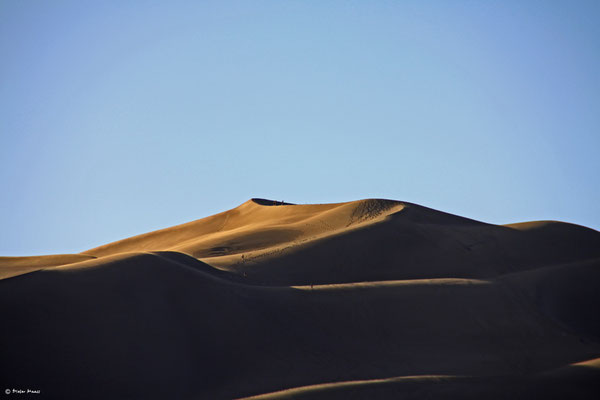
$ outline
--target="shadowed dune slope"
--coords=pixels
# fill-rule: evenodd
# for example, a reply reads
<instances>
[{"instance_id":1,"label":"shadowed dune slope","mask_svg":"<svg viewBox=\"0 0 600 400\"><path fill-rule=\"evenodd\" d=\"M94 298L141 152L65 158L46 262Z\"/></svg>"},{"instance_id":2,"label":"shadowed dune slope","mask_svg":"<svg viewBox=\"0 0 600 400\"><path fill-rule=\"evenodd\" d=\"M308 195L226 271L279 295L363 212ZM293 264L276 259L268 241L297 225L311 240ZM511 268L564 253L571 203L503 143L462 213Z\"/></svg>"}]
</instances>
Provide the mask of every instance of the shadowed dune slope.
<instances>
[{"instance_id":1,"label":"shadowed dune slope","mask_svg":"<svg viewBox=\"0 0 600 400\"><path fill-rule=\"evenodd\" d=\"M215 267L244 275L252 282L278 285L313 284L375 280L449 277L486 278L548 265L600 257L600 235L594 230L571 224L550 221L502 226L487 224L444 213L406 202L372 199L339 204L301 205L282 204L260 199L252 199L233 209L204 219L127 239L86 251L86 255L101 256L131 251L177 251L191 255Z\"/></svg>"},{"instance_id":2,"label":"shadowed dune slope","mask_svg":"<svg viewBox=\"0 0 600 400\"><path fill-rule=\"evenodd\" d=\"M0 383L7 387L40 389L45 398L133 399L228 399L254 396L263 399L486 398L593 398L599 391L600 324L597 311L600 304L600 233L584 227L558 222L540 222L500 226L482 223L408 203L385 200L365 200L340 204L296 205L255 198L234 209L190 223L126 239L74 255L0 259L0 313L6 323L0 335Z\"/></svg>"},{"instance_id":3,"label":"shadowed dune slope","mask_svg":"<svg viewBox=\"0 0 600 400\"><path fill-rule=\"evenodd\" d=\"M48 267L64 265L73 263L96 258L94 256L81 254L61 254L59 255L36 256L24 257L0 257L0 279L3 279L42 269Z\"/></svg>"},{"instance_id":4,"label":"shadowed dune slope","mask_svg":"<svg viewBox=\"0 0 600 400\"><path fill-rule=\"evenodd\" d=\"M372 222L402 207L402 203L388 200L367 200L347 203L312 205L294 205L287 203L277 203L262 199L252 199L233 209L207 218L169 228L137 236L89 250L83 253L97 256L101 256L130 251L166 250L181 251L198 258L212 258L226 255L277 248L281 244L295 243L346 230L365 222Z\"/></svg>"},{"instance_id":5,"label":"shadowed dune slope","mask_svg":"<svg viewBox=\"0 0 600 400\"><path fill-rule=\"evenodd\" d=\"M343 382L308 386L243 398L247 400L284 400L288 399L311 400L382 399L497 399L583 399L594 398L600 389L600 369L579 369L567 374L555 374L551 376L504 376L492 377L432 376L399 377L393 378Z\"/></svg>"}]
</instances>

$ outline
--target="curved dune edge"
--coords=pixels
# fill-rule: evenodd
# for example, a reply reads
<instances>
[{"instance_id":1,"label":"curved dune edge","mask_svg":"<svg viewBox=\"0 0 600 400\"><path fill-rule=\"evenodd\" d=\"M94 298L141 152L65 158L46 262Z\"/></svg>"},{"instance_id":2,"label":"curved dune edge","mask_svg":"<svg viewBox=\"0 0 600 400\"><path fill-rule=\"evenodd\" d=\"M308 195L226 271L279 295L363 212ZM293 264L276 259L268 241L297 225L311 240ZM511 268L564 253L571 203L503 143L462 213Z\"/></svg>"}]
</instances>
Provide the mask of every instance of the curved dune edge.
<instances>
[{"instance_id":1,"label":"curved dune edge","mask_svg":"<svg viewBox=\"0 0 600 400\"><path fill-rule=\"evenodd\" d=\"M355 389L363 389L363 397L375 394L377 399L383 393L393 396L400 393L402 384L413 387L405 392L406 398L413 398L414 387L419 387L416 398L429 394L439 396L443 398L454 398L457 394L450 391L436 390L435 386L442 386L446 384L471 385L475 386L481 384L488 385L487 389L474 390L469 394L469 388L464 388L459 397L464 398L476 397L485 393L488 398L505 398L508 392L515 392L516 398L523 398L530 395L540 395L544 393L545 398L560 398L566 393L572 398L588 398L597 394L600 386L593 384L594 380L600 379L600 358L595 358L574 363L555 369L534 375L524 376L497 376L485 377L450 375L421 375L333 382L316 384L280 390L268 393L239 398L236 400L266 400L343 398L356 393ZM557 392L551 392L558 386L562 388Z\"/></svg>"},{"instance_id":2,"label":"curved dune edge","mask_svg":"<svg viewBox=\"0 0 600 400\"><path fill-rule=\"evenodd\" d=\"M275 400L298 399L306 400L329 399L393 399L397 398L408 399L434 398L439 399L527 399L534 398L557 399L591 399L598 395L600 374L595 361L574 364L545 374L522 376L490 376L484 377L448 375L432 375L406 376L378 379L371 379L315 384L246 397L241 397L236 400ZM578 369L574 366L588 366L590 362L595 366L593 371Z\"/></svg>"},{"instance_id":3,"label":"curved dune edge","mask_svg":"<svg viewBox=\"0 0 600 400\"><path fill-rule=\"evenodd\" d=\"M543 371L537 375L541 377L555 378L591 375L596 376L600 379L600 357L598 358L594 358L573 363L554 369L547 371Z\"/></svg>"},{"instance_id":4,"label":"curved dune edge","mask_svg":"<svg viewBox=\"0 0 600 400\"><path fill-rule=\"evenodd\" d=\"M36 271L46 268L51 267L76 263L87 260L95 259L96 257L90 255L76 254L62 254L60 255L52 255L21 257L0 257L0 280L9 278Z\"/></svg>"},{"instance_id":5,"label":"curved dune edge","mask_svg":"<svg viewBox=\"0 0 600 400\"><path fill-rule=\"evenodd\" d=\"M406 382L430 383L453 380L464 379L467 377L447 375L418 375L416 376L404 376L387 378L334 382L317 384L287 389L269 393L247 397L238 398L237 400L266 400L296 398L300 395L309 396L316 393L321 394L333 390L341 390L383 384Z\"/></svg>"},{"instance_id":6,"label":"curved dune edge","mask_svg":"<svg viewBox=\"0 0 600 400\"><path fill-rule=\"evenodd\" d=\"M583 361L576 363L571 364L572 366L581 367L591 368L596 369L600 369L600 357L598 358Z\"/></svg>"},{"instance_id":7,"label":"curved dune edge","mask_svg":"<svg viewBox=\"0 0 600 400\"><path fill-rule=\"evenodd\" d=\"M324 291L347 290L364 290L380 288L408 286L415 287L429 285L442 285L446 286L459 285L481 285L490 284L493 282L486 280L450 278L435 278L433 279L422 279L400 280L377 281L357 282L334 284L311 285L289 286L290 288L307 291Z\"/></svg>"}]
</instances>

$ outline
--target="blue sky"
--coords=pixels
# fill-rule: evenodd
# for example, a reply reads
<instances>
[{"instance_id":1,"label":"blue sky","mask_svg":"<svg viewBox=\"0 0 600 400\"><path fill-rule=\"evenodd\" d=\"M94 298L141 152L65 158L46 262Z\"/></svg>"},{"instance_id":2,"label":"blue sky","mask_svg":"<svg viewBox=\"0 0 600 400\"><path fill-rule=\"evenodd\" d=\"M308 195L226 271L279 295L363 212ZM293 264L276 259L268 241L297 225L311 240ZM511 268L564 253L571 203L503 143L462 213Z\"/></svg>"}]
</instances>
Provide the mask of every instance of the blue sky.
<instances>
[{"instance_id":1,"label":"blue sky","mask_svg":"<svg viewBox=\"0 0 600 400\"><path fill-rule=\"evenodd\" d=\"M0 255L27 255L78 252L125 237L197 219L237 206L253 196L299 203L326 203L377 197L408 201L492 223L547 219L562 220L600 229L600 24L600 3L595 1L157 1L0 1L0 176Z\"/></svg>"}]
</instances>

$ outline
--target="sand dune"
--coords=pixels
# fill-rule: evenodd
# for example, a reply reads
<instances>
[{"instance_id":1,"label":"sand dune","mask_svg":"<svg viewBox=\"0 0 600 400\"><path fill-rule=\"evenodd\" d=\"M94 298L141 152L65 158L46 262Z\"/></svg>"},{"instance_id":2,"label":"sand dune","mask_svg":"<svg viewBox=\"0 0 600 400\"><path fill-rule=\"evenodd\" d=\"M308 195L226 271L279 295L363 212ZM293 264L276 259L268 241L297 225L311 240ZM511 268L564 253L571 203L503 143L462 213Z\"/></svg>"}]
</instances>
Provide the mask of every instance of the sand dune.
<instances>
[{"instance_id":1,"label":"sand dune","mask_svg":"<svg viewBox=\"0 0 600 400\"><path fill-rule=\"evenodd\" d=\"M501 226L487 224L404 202L375 199L336 204L298 205L254 198L233 209L207 218L115 242L74 255L0 258L0 309L7 328L2 330L0 368L5 387L40 389L47 398L175 398L179 399L286 398L532 398L588 398L598 393L600 345L600 290L600 232L567 223L543 221Z\"/></svg>"},{"instance_id":2,"label":"sand dune","mask_svg":"<svg viewBox=\"0 0 600 400\"><path fill-rule=\"evenodd\" d=\"M60 255L34 256L26 257L0 257L0 279L7 278L42 269L48 267L64 265L91 259L95 258L94 256L79 254L62 254Z\"/></svg>"}]
</instances>

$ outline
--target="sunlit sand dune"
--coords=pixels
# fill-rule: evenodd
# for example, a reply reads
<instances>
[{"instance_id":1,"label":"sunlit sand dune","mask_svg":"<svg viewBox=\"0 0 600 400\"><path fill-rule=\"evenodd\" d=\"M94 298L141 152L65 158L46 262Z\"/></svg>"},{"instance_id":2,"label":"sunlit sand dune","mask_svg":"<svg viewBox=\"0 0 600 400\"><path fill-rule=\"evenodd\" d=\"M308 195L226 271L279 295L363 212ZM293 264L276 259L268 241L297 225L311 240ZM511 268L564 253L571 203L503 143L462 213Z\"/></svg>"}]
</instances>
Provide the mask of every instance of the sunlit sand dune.
<instances>
[{"instance_id":1,"label":"sunlit sand dune","mask_svg":"<svg viewBox=\"0 0 600 400\"><path fill-rule=\"evenodd\" d=\"M404 202L374 199L334 204L298 205L254 198L229 211L192 222L114 242L74 255L0 258L0 311L5 323L1 336L0 378L5 387L39 389L46 398L233 399L474 398L594 398L599 394L600 370L600 232L563 222L542 221L500 226L483 223Z\"/></svg>"}]
</instances>

